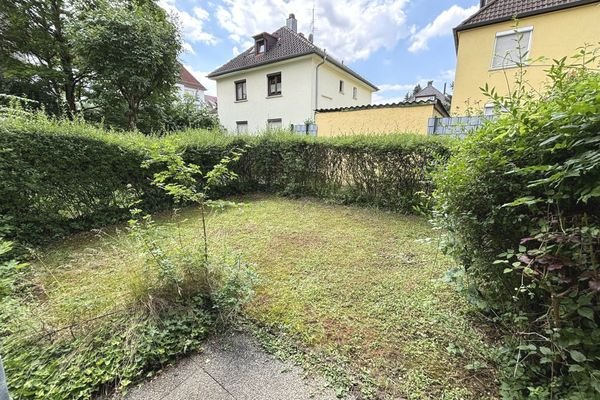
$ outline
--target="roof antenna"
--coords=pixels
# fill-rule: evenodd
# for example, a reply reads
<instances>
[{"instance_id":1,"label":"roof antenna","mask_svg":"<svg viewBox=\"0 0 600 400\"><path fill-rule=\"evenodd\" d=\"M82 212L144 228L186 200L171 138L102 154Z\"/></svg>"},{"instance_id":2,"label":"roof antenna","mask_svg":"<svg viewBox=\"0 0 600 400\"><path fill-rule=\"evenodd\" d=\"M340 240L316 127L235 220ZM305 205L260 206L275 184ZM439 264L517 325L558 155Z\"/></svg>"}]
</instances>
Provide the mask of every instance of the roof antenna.
<instances>
[{"instance_id":1,"label":"roof antenna","mask_svg":"<svg viewBox=\"0 0 600 400\"><path fill-rule=\"evenodd\" d=\"M315 0L313 0L312 16L311 29L311 36L313 36L314 38L315 24Z\"/></svg>"}]
</instances>

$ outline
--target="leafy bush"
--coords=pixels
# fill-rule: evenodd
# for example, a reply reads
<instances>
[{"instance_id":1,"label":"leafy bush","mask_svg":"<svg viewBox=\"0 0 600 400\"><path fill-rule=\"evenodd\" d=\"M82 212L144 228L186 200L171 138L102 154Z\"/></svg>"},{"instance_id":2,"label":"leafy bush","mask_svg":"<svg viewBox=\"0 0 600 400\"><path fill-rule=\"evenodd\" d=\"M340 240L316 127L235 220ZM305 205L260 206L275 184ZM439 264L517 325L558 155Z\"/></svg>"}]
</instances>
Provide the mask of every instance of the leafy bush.
<instances>
[{"instance_id":1,"label":"leafy bush","mask_svg":"<svg viewBox=\"0 0 600 400\"><path fill-rule=\"evenodd\" d=\"M493 91L488 93L499 108L507 111L468 138L435 179L438 221L448 232L447 248L464 266L473 292L482 296L487 307L507 331L505 345L500 352L503 397L509 399L532 398L588 399L600 397L600 269L600 75L585 69L592 58L585 59L585 49L579 57L584 60L583 67L568 66L566 59L558 60L548 73L551 83L542 98L528 92L524 81L506 98Z\"/></svg>"},{"instance_id":2,"label":"leafy bush","mask_svg":"<svg viewBox=\"0 0 600 400\"><path fill-rule=\"evenodd\" d=\"M141 199L140 208L147 212L169 208L173 201L150 181L155 170L139 167L156 146L173 146L187 160L207 172L234 148L245 148L245 153L230 168L240 176L237 181L212 189L215 195L264 191L295 195L310 195L350 203L360 203L409 212L422 203L422 192L429 193L432 189L428 172L449 156L449 142L441 138L432 138L414 135L396 135L377 137L348 137L329 139L310 138L289 134L259 136L226 136L220 133L201 130L188 130L161 137L150 137L137 133L120 133L103 130L79 121L70 122L49 120L41 114L31 114L25 117L15 114L0 120L0 193L0 213L14 229L9 237L21 243L39 244L68 233L102 226L127 219L129 205L133 199Z\"/></svg>"},{"instance_id":3,"label":"leafy bush","mask_svg":"<svg viewBox=\"0 0 600 400\"><path fill-rule=\"evenodd\" d=\"M1 264L0 295L0 349L6 360L6 370L12 395L17 399L87 399L98 393L109 393L115 388L122 390L149 371L160 369L171 359L198 348L210 329L232 323L253 294L252 286L255 278L252 269L240 260L218 259L209 256L205 230L202 239L183 243L179 233L179 240L169 246L168 235L147 215L140 219L141 209L132 209L133 218L129 222L130 258L116 260L119 269L128 270L127 279L102 298L94 292L99 283L87 288L86 302L68 298L59 306L61 313L44 303L53 303L52 294L78 282L62 282L60 278L53 278L60 288L54 290L20 273L21 265L13 261ZM154 184L180 202L187 200L198 202L203 208L206 203L205 190L235 177L226 166L236 158L225 158L205 174L206 182L201 190L197 190L197 167L187 164L167 147L144 163L147 168L156 164L159 169L154 175ZM0 242L0 256L11 247ZM87 272L107 280L103 272ZM57 270L74 268L63 264ZM75 264L85 264L82 259Z\"/></svg>"},{"instance_id":4,"label":"leafy bush","mask_svg":"<svg viewBox=\"0 0 600 400\"><path fill-rule=\"evenodd\" d=\"M164 113L163 119L164 129L167 131L175 131L187 129L219 129L219 123L218 116L210 111L206 106L199 106L196 101L192 96L186 95L181 99L177 99L171 104L167 108Z\"/></svg>"},{"instance_id":5,"label":"leafy bush","mask_svg":"<svg viewBox=\"0 0 600 400\"><path fill-rule=\"evenodd\" d=\"M443 138L434 138L415 135L363 136L354 136L324 139L316 139L293 135L266 135L255 143L251 143L246 155L241 159L237 171L240 177L241 190L260 190L295 195L308 195L337 200L347 203L356 203L382 207L410 213L421 202L420 192L430 192L433 188L428 174L437 164L444 161L449 155L449 142Z\"/></svg>"}]
</instances>

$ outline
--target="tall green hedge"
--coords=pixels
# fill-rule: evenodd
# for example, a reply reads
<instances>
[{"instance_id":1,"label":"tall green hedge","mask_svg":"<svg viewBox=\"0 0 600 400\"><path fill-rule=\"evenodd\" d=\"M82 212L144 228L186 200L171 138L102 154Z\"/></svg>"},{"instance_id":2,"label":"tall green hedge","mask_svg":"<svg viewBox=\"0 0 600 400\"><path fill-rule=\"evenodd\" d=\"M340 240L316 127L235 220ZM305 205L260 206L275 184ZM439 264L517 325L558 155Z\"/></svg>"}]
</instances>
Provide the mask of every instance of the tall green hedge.
<instances>
[{"instance_id":1,"label":"tall green hedge","mask_svg":"<svg viewBox=\"0 0 600 400\"><path fill-rule=\"evenodd\" d=\"M580 68L568 68L561 59L549 72L549 88L542 98L529 92L525 82L509 96L503 97L490 93L495 103L506 111L495 121L489 123L467 139L435 179L438 221L448 234L448 249L464 267L472 293L480 296L477 300L506 333L504 345L499 354L503 399L600 399L600 74Z\"/></svg>"},{"instance_id":2,"label":"tall green hedge","mask_svg":"<svg viewBox=\"0 0 600 400\"><path fill-rule=\"evenodd\" d=\"M27 119L10 117L0 120L0 226L5 232L0 233L22 242L36 244L76 231L105 225L125 219L132 201L139 199L147 212L167 208L170 200L149 183L153 171L140 167L152 147L167 144L178 146L187 161L197 164L208 170L233 148L242 148L245 153L234 168L241 178L222 190L221 195L262 191L285 194L318 196L350 203L368 204L408 212L421 201L420 192L431 192L431 186L428 173L435 165L449 156L449 141L410 135L378 137L349 137L325 140L286 134L256 136L230 136L199 130L186 131L162 137L150 137L133 133L125 134L109 132L78 122L50 121L38 115Z\"/></svg>"}]
</instances>

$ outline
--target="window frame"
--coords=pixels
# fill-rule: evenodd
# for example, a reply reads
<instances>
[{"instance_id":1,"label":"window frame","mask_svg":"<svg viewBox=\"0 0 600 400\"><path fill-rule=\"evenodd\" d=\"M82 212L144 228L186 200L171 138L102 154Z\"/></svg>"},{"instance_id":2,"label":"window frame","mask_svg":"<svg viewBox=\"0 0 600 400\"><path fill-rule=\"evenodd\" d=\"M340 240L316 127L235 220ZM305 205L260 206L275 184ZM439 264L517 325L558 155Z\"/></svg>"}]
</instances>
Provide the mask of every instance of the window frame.
<instances>
[{"instance_id":1,"label":"window frame","mask_svg":"<svg viewBox=\"0 0 600 400\"><path fill-rule=\"evenodd\" d=\"M339 93L344 94L345 84L346 83L342 80L339 80L338 89L339 89Z\"/></svg>"},{"instance_id":2,"label":"window frame","mask_svg":"<svg viewBox=\"0 0 600 400\"><path fill-rule=\"evenodd\" d=\"M525 51L527 58L531 50L531 46L533 37L534 26L528 26L526 27L518 28L505 31L497 32L495 36L491 61L490 70L500 70L518 67L518 63L512 63L508 65L494 66L494 62L498 56L496 53L498 38L512 35L516 35L525 33L529 33L529 39ZM522 65L527 65L527 60L521 60Z\"/></svg>"},{"instance_id":3,"label":"window frame","mask_svg":"<svg viewBox=\"0 0 600 400\"><path fill-rule=\"evenodd\" d=\"M282 74L281 72L277 72L275 73L267 74L267 97L271 97L280 96L282 95ZM275 87L277 90L277 85L279 85L279 91L275 90L274 92L271 92L271 80L272 78L276 78L278 77L279 78L279 82L275 81Z\"/></svg>"},{"instance_id":4,"label":"window frame","mask_svg":"<svg viewBox=\"0 0 600 400\"><path fill-rule=\"evenodd\" d=\"M358 96L358 91L357 87L353 87L352 93L354 101L355 100L357 100Z\"/></svg>"},{"instance_id":5,"label":"window frame","mask_svg":"<svg viewBox=\"0 0 600 400\"><path fill-rule=\"evenodd\" d=\"M256 40L256 54L264 54L266 51L266 46L267 42L266 42L265 38L261 38ZM261 42L262 44L262 51L260 50L261 48Z\"/></svg>"},{"instance_id":6,"label":"window frame","mask_svg":"<svg viewBox=\"0 0 600 400\"><path fill-rule=\"evenodd\" d=\"M247 101L247 84L246 79L244 79L240 80L234 81L235 93L235 100L236 102ZM238 98L238 85L242 85L243 89L242 92L243 96L242 98Z\"/></svg>"},{"instance_id":7,"label":"window frame","mask_svg":"<svg viewBox=\"0 0 600 400\"><path fill-rule=\"evenodd\" d=\"M246 120L242 121L236 121L236 134L247 134L248 132L248 121ZM240 126L243 126L244 124L246 128L245 131L246 132L240 132Z\"/></svg>"},{"instance_id":8,"label":"window frame","mask_svg":"<svg viewBox=\"0 0 600 400\"><path fill-rule=\"evenodd\" d=\"M280 125L280 126L279 130L283 129L283 122L282 118L273 118L271 119L267 119L267 131L276 130L272 128L270 126L271 123L277 123L277 121Z\"/></svg>"}]
</instances>

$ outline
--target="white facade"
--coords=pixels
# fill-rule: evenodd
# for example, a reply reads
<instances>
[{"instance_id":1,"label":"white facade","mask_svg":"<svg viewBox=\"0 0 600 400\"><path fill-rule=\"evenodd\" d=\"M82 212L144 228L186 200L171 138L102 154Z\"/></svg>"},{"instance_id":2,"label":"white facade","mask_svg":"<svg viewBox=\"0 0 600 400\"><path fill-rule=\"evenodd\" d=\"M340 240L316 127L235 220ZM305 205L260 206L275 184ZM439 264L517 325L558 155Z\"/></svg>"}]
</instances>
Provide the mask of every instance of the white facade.
<instances>
[{"instance_id":1,"label":"white facade","mask_svg":"<svg viewBox=\"0 0 600 400\"><path fill-rule=\"evenodd\" d=\"M186 95L194 98L199 105L205 102L205 92L199 89L187 86L181 83L179 83L176 85L178 89L177 94L179 98L183 99Z\"/></svg>"},{"instance_id":2,"label":"white facade","mask_svg":"<svg viewBox=\"0 0 600 400\"><path fill-rule=\"evenodd\" d=\"M292 124L303 124L308 120L314 120L314 111L318 108L334 108L370 104L374 89L352 75L328 61L323 62L323 58L315 54L311 54L223 75L216 78L219 103L218 113L221 124L231 133L240 132L257 133L270 129L289 129ZM281 73L281 95L268 96L268 75ZM236 83L245 79L246 91L246 99L236 100ZM343 91L340 92L340 81L343 82Z\"/></svg>"}]
</instances>

